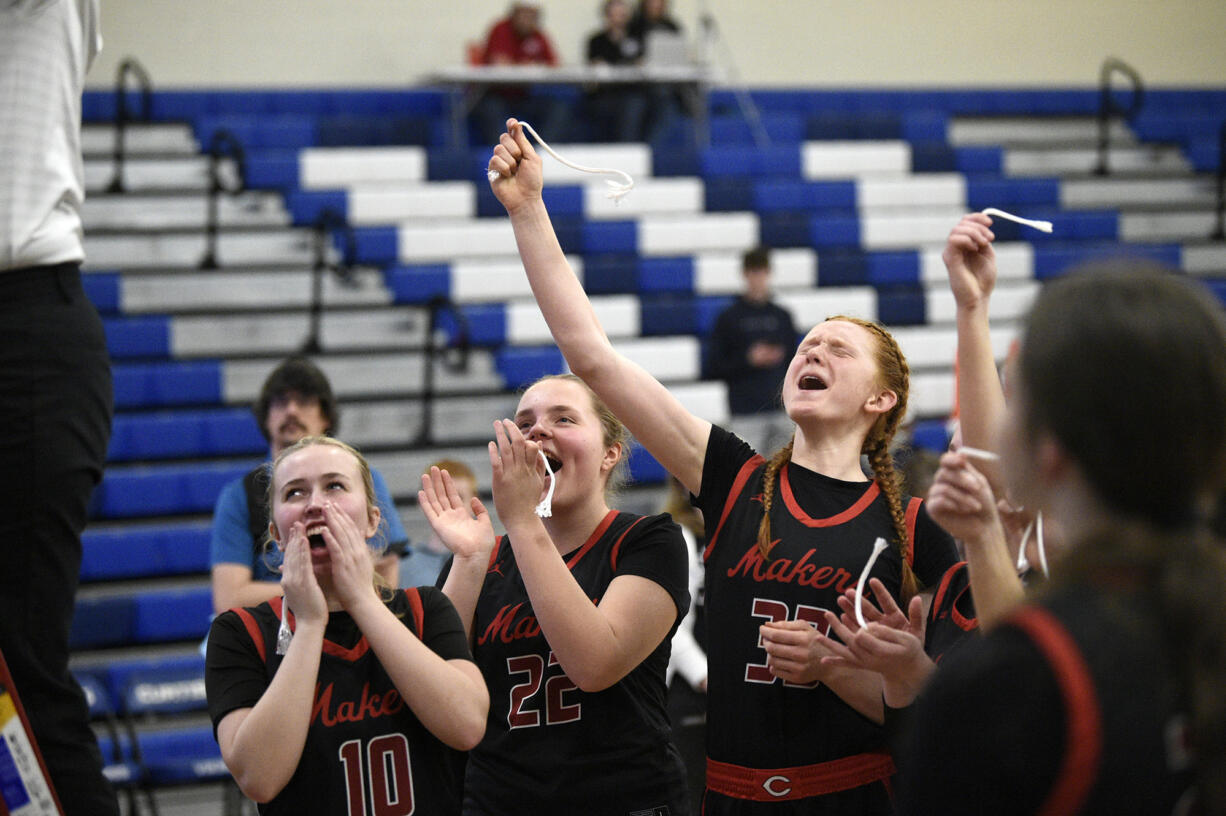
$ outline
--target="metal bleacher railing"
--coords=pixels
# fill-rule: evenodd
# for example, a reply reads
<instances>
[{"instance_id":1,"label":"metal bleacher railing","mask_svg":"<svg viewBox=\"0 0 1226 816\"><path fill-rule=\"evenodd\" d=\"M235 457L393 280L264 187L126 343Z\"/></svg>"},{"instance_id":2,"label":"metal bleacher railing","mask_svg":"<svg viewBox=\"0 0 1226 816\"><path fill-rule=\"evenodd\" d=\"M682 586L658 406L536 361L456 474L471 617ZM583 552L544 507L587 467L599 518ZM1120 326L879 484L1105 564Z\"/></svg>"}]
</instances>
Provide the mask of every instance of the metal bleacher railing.
<instances>
[{"instance_id":1,"label":"metal bleacher railing","mask_svg":"<svg viewBox=\"0 0 1226 816\"><path fill-rule=\"evenodd\" d=\"M141 104L136 121L147 122L151 120L153 91L150 76L144 67L134 58L128 57L121 62L117 72L115 92L115 137L113 154L114 166L114 175L106 191L113 193L121 193L125 191L123 176L127 127L135 118L129 106L127 83L129 77L134 77L139 86Z\"/></svg>"},{"instance_id":2,"label":"metal bleacher railing","mask_svg":"<svg viewBox=\"0 0 1226 816\"><path fill-rule=\"evenodd\" d=\"M1098 159L1095 173L1099 175L1109 175L1109 137L1112 120L1118 116L1131 123L1143 109L1145 98L1145 88L1139 73L1124 61L1114 57L1108 57L1103 63L1100 70L1100 100L1098 112ZM1112 89L1112 77L1116 72L1124 75L1131 83L1132 90L1131 103L1126 109L1118 103Z\"/></svg>"},{"instance_id":3,"label":"metal bleacher railing","mask_svg":"<svg viewBox=\"0 0 1226 816\"><path fill-rule=\"evenodd\" d=\"M208 147L209 163L209 180L207 214L205 227L206 249L199 265L201 269L218 269L216 252L219 228L219 197L224 192L236 197L246 190L246 165L245 152L237 136L229 130L219 129L213 133ZM235 170L234 177L229 179L223 170L223 161L227 158L233 159Z\"/></svg>"}]
</instances>

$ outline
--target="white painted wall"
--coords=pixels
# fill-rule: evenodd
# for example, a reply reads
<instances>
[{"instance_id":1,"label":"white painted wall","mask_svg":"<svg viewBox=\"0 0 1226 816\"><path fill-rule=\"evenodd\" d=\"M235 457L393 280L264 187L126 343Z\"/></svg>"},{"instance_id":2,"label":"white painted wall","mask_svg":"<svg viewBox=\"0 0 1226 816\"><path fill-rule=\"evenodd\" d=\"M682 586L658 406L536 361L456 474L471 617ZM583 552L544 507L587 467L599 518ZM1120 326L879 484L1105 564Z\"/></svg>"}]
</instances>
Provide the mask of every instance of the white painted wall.
<instances>
[{"instance_id":1,"label":"white painted wall","mask_svg":"<svg viewBox=\"0 0 1226 816\"><path fill-rule=\"evenodd\" d=\"M1150 85L1220 86L1226 82L1226 1L1209 0L980 0L674 0L674 14L694 37L703 8L716 18L732 61L751 86L1093 86L1103 57L1114 54L1135 66ZM90 87L110 87L118 61L129 54L144 62L158 87L229 86L405 86L419 80L433 68L462 62L465 41L478 39L508 5L501 0L452 0L445 3L399 0L102 0L104 49L90 76ZM597 27L598 0L544 0L544 23L567 62L580 61L586 35Z\"/></svg>"}]
</instances>

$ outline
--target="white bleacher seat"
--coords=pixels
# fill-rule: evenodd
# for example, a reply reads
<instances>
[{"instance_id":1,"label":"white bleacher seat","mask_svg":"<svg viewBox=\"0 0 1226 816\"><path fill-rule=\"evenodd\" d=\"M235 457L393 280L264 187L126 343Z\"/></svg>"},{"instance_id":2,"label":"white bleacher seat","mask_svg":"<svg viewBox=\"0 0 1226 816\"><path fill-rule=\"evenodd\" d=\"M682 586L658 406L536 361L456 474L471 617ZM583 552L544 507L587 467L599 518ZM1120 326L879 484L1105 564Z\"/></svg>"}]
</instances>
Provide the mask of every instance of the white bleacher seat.
<instances>
[{"instance_id":1,"label":"white bleacher seat","mask_svg":"<svg viewBox=\"0 0 1226 816\"><path fill-rule=\"evenodd\" d=\"M1127 242L1149 242L1154 243L1209 239L1217 227L1217 217L1211 209L1207 208L1199 211L1193 210L1153 212L1124 212L1120 214L1120 238Z\"/></svg>"},{"instance_id":2,"label":"white bleacher seat","mask_svg":"<svg viewBox=\"0 0 1226 816\"><path fill-rule=\"evenodd\" d=\"M899 175L911 173L911 152L908 143L900 141L810 141L801 145L802 177L807 180L840 179L874 175Z\"/></svg>"},{"instance_id":3,"label":"white bleacher seat","mask_svg":"<svg viewBox=\"0 0 1226 816\"><path fill-rule=\"evenodd\" d=\"M331 148L308 148L300 152L300 186L305 190L340 189L366 183L382 184L422 182L427 179L427 164L426 149L415 146L397 147Z\"/></svg>"},{"instance_id":4,"label":"white bleacher seat","mask_svg":"<svg viewBox=\"0 0 1226 816\"><path fill-rule=\"evenodd\" d=\"M422 405L419 401L391 400L378 402L346 403L342 406L342 438L360 448L367 446L406 446L415 440L422 421ZM440 397L432 405L431 439L433 444L480 443L492 437L492 423L495 419L513 416L519 398L513 394L493 394L459 397Z\"/></svg>"},{"instance_id":5,"label":"white bleacher seat","mask_svg":"<svg viewBox=\"0 0 1226 816\"><path fill-rule=\"evenodd\" d=\"M130 230L186 228L202 229L207 221L207 197L202 194L154 195L133 194L114 196L90 196L84 202L81 213L88 230ZM288 226L290 219L278 194L249 191L235 196L225 195L218 200L218 219L221 226Z\"/></svg>"},{"instance_id":6,"label":"white bleacher seat","mask_svg":"<svg viewBox=\"0 0 1226 816\"><path fill-rule=\"evenodd\" d=\"M585 184L583 191L585 218L593 220L623 220L647 215L668 214L691 214L703 212L704 206L704 183L698 178L672 178L658 179L635 179L635 187L628 195L616 200L608 198L609 186L601 182Z\"/></svg>"},{"instance_id":7,"label":"white bleacher seat","mask_svg":"<svg viewBox=\"0 0 1226 816\"><path fill-rule=\"evenodd\" d=\"M661 382L685 381L696 381L701 373L700 343L698 338L691 336L668 336L617 340L613 344L615 349L629 360L643 368Z\"/></svg>"},{"instance_id":8,"label":"white bleacher seat","mask_svg":"<svg viewBox=\"0 0 1226 816\"><path fill-rule=\"evenodd\" d=\"M951 370L956 353L957 340L956 329L952 326L892 327L891 332L913 370L928 368ZM1011 324L992 328L990 332L993 351L998 361L1003 360L1013 339L1017 336L1017 325Z\"/></svg>"},{"instance_id":9,"label":"white bleacher seat","mask_svg":"<svg viewBox=\"0 0 1226 816\"><path fill-rule=\"evenodd\" d=\"M1093 173L1098 164L1098 153L1094 147L1060 149L1006 149L1004 157L1004 174L1010 176L1052 176ZM1125 172L1167 174L1188 174L1192 169L1178 147L1151 146L1135 148L1114 148L1110 151L1109 168L1114 172Z\"/></svg>"},{"instance_id":10,"label":"white bleacher seat","mask_svg":"<svg viewBox=\"0 0 1226 816\"><path fill-rule=\"evenodd\" d=\"M640 219L638 223L638 249L640 254L647 256L665 256L691 254L702 251L718 250L739 251L755 245L759 242L759 225L757 217L752 213L711 213L688 216L662 216Z\"/></svg>"},{"instance_id":11,"label":"white bleacher seat","mask_svg":"<svg viewBox=\"0 0 1226 816\"><path fill-rule=\"evenodd\" d=\"M1096 117L1010 117L953 117L947 125L947 142L952 145L990 145L1032 143L1065 144L1071 142L1092 142L1098 140L1098 123ZM1135 141L1130 129L1121 121L1113 121L1109 129L1109 137L1114 143Z\"/></svg>"},{"instance_id":12,"label":"white bleacher seat","mask_svg":"<svg viewBox=\"0 0 1226 816\"><path fill-rule=\"evenodd\" d=\"M1065 179L1060 182L1060 198L1061 206L1068 209L1115 208L1131 206L1151 207L1156 205L1211 206L1216 202L1216 184L1210 176L1188 178L1124 179L1103 178Z\"/></svg>"},{"instance_id":13,"label":"white bleacher seat","mask_svg":"<svg viewBox=\"0 0 1226 816\"><path fill-rule=\"evenodd\" d=\"M484 219L479 221L448 221L431 224L411 223L401 225L398 229L398 254L401 261L415 263L448 262L458 258L468 258L517 256L517 248L509 219Z\"/></svg>"},{"instance_id":14,"label":"white bleacher seat","mask_svg":"<svg viewBox=\"0 0 1226 816\"><path fill-rule=\"evenodd\" d=\"M916 208L951 207L966 210L966 177L961 173L926 173L893 178L868 177L857 180L857 203L861 212L902 207Z\"/></svg>"},{"instance_id":15,"label":"white bleacher seat","mask_svg":"<svg viewBox=\"0 0 1226 816\"><path fill-rule=\"evenodd\" d=\"M1034 246L1026 242L1010 242L993 244L997 262L997 281L1016 280L1034 280ZM935 284L947 281L947 271L941 256L944 247L933 247L920 251L921 281L927 284ZM951 222L947 228L946 236L955 222Z\"/></svg>"},{"instance_id":16,"label":"white bleacher seat","mask_svg":"<svg viewBox=\"0 0 1226 816\"><path fill-rule=\"evenodd\" d=\"M121 288L121 309L125 313L215 311L302 308L310 305L313 273L308 269L268 271L250 270L193 271L184 273L128 273L123 276ZM381 306L391 302L391 294L384 285L382 273L374 268L351 269L349 280L343 283L332 274L324 275L322 290L323 303L328 306L347 305Z\"/></svg>"},{"instance_id":17,"label":"white bleacher seat","mask_svg":"<svg viewBox=\"0 0 1226 816\"><path fill-rule=\"evenodd\" d=\"M1010 282L1000 281L991 295L990 310L991 319L994 325L999 321L1014 321L1024 318L1039 290L1040 284L1033 281ZM953 323L956 318L956 306L952 292L947 286L933 285L925 291L926 305L926 320L927 324Z\"/></svg>"},{"instance_id":18,"label":"white bleacher seat","mask_svg":"<svg viewBox=\"0 0 1226 816\"><path fill-rule=\"evenodd\" d=\"M602 327L610 338L637 337L641 331L639 298L629 295L591 296L592 306ZM513 344L552 344L553 340L546 322L535 301L518 301L507 304L507 342Z\"/></svg>"},{"instance_id":19,"label":"white bleacher seat","mask_svg":"<svg viewBox=\"0 0 1226 816\"><path fill-rule=\"evenodd\" d=\"M689 383L677 383L669 387L670 393L691 413L716 424L726 425L731 420L728 412L727 389L726 384L721 381L697 381Z\"/></svg>"},{"instance_id":20,"label":"white bleacher seat","mask_svg":"<svg viewBox=\"0 0 1226 816\"><path fill-rule=\"evenodd\" d=\"M860 220L861 246L870 250L906 249L920 246L946 243L951 228L965 214L965 207L961 206L944 208L932 206L908 211L862 213Z\"/></svg>"},{"instance_id":21,"label":"white bleacher seat","mask_svg":"<svg viewBox=\"0 0 1226 816\"><path fill-rule=\"evenodd\" d=\"M1182 269L1190 274L1201 275L1212 273L1219 277L1226 273L1226 246L1219 244L1214 245L1193 245L1182 247Z\"/></svg>"},{"instance_id":22,"label":"white bleacher seat","mask_svg":"<svg viewBox=\"0 0 1226 816\"><path fill-rule=\"evenodd\" d=\"M172 123L128 123L124 132L124 149L126 155L157 154L173 154L194 155L200 151L200 147L196 141L189 125ZM87 124L82 126L81 147L83 155L113 155L115 143L116 127L111 124Z\"/></svg>"},{"instance_id":23,"label":"white bleacher seat","mask_svg":"<svg viewBox=\"0 0 1226 816\"><path fill-rule=\"evenodd\" d=\"M872 320L876 320L877 310L876 291L870 287L829 287L795 292L781 292L777 297L777 302L791 312L797 330L805 334L815 325L835 315L843 315Z\"/></svg>"},{"instance_id":24,"label":"white bleacher seat","mask_svg":"<svg viewBox=\"0 0 1226 816\"><path fill-rule=\"evenodd\" d=\"M694 260L694 291L699 294L736 294L742 291L745 285L741 269L741 252L720 254L704 253L696 256ZM817 279L818 259L814 250L803 248L771 249L772 287L777 290L813 288Z\"/></svg>"},{"instance_id":25,"label":"white bleacher seat","mask_svg":"<svg viewBox=\"0 0 1226 816\"><path fill-rule=\"evenodd\" d=\"M471 218L476 216L477 193L473 182L448 181L419 184L401 184L390 186L352 186L347 191L348 221L355 226L394 224L415 219L448 218Z\"/></svg>"},{"instance_id":26,"label":"white bleacher seat","mask_svg":"<svg viewBox=\"0 0 1226 816\"><path fill-rule=\"evenodd\" d=\"M458 303L505 301L533 297L523 265L516 254L505 258L458 260L451 263L451 298ZM579 281L583 280L583 269L582 258L578 256L566 256Z\"/></svg>"},{"instance_id":27,"label":"white bleacher seat","mask_svg":"<svg viewBox=\"0 0 1226 816\"><path fill-rule=\"evenodd\" d=\"M85 252L88 264L93 268L126 268L195 267L206 252L206 239L203 232L136 234L91 234L87 232L85 238ZM217 245L217 260L220 266L271 264L310 264L313 257L312 234L307 230L270 229L250 232L231 231L219 233Z\"/></svg>"},{"instance_id":28,"label":"white bleacher seat","mask_svg":"<svg viewBox=\"0 0 1226 816\"><path fill-rule=\"evenodd\" d=\"M177 158L129 158L124 161L123 179L127 192L134 192L155 190L196 191L208 190L209 184L209 159L203 155ZM86 159L84 163L84 176L87 193L103 192L111 182L115 174L113 162L109 159ZM228 176L233 176L235 172L233 160L225 159L221 164Z\"/></svg>"},{"instance_id":29,"label":"white bleacher seat","mask_svg":"<svg viewBox=\"0 0 1226 816\"><path fill-rule=\"evenodd\" d=\"M652 158L650 148L644 144L554 144L550 142L555 151L572 163L591 168L605 168L619 170L628 174L637 181L652 176ZM575 170L558 162L529 137L543 162L543 176L546 185L572 184L578 183L589 184L595 176L591 174ZM551 134L541 133L548 142Z\"/></svg>"},{"instance_id":30,"label":"white bleacher seat","mask_svg":"<svg viewBox=\"0 0 1226 816\"><path fill-rule=\"evenodd\" d=\"M922 372L911 376L908 403L908 417L928 417L947 416L952 410L954 402L955 380L952 372Z\"/></svg>"},{"instance_id":31,"label":"white bleacher seat","mask_svg":"<svg viewBox=\"0 0 1226 816\"><path fill-rule=\"evenodd\" d=\"M329 355L315 360L330 380L337 398L388 395L404 396L420 394L423 371L423 354L415 352L374 352L358 355ZM495 370L491 354L483 350L472 350L469 356L469 368L463 372L453 372L436 359L435 376L436 394L465 394L499 392L503 387L502 376ZM266 377L282 358L255 360L228 360L223 367L223 401L229 404L250 404L255 400Z\"/></svg>"}]
</instances>

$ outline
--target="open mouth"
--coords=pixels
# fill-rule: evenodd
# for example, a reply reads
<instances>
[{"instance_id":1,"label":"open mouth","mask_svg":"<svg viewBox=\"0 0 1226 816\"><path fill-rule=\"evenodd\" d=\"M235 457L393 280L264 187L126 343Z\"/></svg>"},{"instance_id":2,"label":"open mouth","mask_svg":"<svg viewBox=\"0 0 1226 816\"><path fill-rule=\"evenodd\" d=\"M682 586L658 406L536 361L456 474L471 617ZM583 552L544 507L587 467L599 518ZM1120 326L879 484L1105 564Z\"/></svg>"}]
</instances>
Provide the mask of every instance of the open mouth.
<instances>
[{"instance_id":1,"label":"open mouth","mask_svg":"<svg viewBox=\"0 0 1226 816\"><path fill-rule=\"evenodd\" d=\"M556 473L562 469L563 463L556 458L546 453L545 457L550 469L554 473Z\"/></svg>"},{"instance_id":2,"label":"open mouth","mask_svg":"<svg viewBox=\"0 0 1226 816\"><path fill-rule=\"evenodd\" d=\"M308 545L313 549L320 548L325 548L327 546L322 534L324 527L319 526L311 528L307 532Z\"/></svg>"},{"instance_id":3,"label":"open mouth","mask_svg":"<svg viewBox=\"0 0 1226 816\"><path fill-rule=\"evenodd\" d=\"M801 390L826 390L828 387L825 381L817 375L806 375L800 378L799 386Z\"/></svg>"}]
</instances>

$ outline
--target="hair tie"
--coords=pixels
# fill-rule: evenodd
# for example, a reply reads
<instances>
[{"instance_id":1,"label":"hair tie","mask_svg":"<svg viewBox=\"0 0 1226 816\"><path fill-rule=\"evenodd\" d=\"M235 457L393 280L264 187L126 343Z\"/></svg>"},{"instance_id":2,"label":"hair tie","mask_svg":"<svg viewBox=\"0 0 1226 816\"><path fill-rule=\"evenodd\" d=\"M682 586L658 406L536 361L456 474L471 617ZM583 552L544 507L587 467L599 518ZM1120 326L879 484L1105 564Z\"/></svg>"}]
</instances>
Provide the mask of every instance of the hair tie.
<instances>
[{"instance_id":1,"label":"hair tie","mask_svg":"<svg viewBox=\"0 0 1226 816\"><path fill-rule=\"evenodd\" d=\"M1053 233L1053 224L1049 221L1042 221L1023 218L993 207L990 207L980 211L984 214L990 216L997 216L1038 230L1047 233Z\"/></svg>"},{"instance_id":2,"label":"hair tie","mask_svg":"<svg viewBox=\"0 0 1226 816\"><path fill-rule=\"evenodd\" d=\"M596 174L612 175L621 177L625 181L619 182L609 178L605 180L611 189L607 194L607 198L617 202L632 190L635 182L631 176L621 170L608 168L591 168L574 163L564 158L553 149L535 130L529 123L519 120L520 126L533 136L542 148L550 155L564 165L581 172ZM487 171L487 177L492 184L500 177L498 171L491 169Z\"/></svg>"},{"instance_id":3,"label":"hair tie","mask_svg":"<svg viewBox=\"0 0 1226 816\"><path fill-rule=\"evenodd\" d=\"M883 537L877 537L874 543L873 551L862 572L856 587L854 612L857 621L862 629L867 627L862 611L862 599L864 587L873 566L882 552L888 548L888 543Z\"/></svg>"}]
</instances>

